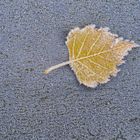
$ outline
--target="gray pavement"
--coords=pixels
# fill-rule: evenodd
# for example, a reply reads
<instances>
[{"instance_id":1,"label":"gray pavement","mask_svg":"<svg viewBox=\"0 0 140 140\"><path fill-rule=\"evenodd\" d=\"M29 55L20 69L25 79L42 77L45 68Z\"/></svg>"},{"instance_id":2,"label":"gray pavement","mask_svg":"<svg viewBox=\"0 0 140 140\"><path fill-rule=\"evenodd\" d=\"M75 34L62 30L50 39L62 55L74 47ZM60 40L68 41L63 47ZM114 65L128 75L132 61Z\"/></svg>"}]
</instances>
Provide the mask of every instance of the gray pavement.
<instances>
[{"instance_id":1,"label":"gray pavement","mask_svg":"<svg viewBox=\"0 0 140 140\"><path fill-rule=\"evenodd\" d=\"M101 85L94 89L87 88L79 84L69 66L66 66L51 73L47 76L43 74L43 71L50 66L68 60L68 51L65 44L67 33L73 28L78 26L83 27L89 24L95 24L99 27L110 26L111 32L116 33L126 39L133 40L140 45L140 0L0 0L0 140L138 140L140 137L140 48L134 48L126 58L126 63L120 67L122 71L107 84Z\"/></svg>"}]
</instances>

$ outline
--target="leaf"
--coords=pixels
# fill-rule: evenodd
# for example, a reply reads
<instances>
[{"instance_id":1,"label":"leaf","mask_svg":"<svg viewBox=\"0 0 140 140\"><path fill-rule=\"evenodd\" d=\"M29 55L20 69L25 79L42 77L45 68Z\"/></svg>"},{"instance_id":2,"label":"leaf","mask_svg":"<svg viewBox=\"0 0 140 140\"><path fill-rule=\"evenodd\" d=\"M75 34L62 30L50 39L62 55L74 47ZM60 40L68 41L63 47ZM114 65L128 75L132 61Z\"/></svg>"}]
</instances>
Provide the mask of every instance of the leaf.
<instances>
[{"instance_id":1,"label":"leaf","mask_svg":"<svg viewBox=\"0 0 140 140\"><path fill-rule=\"evenodd\" d=\"M110 80L110 76L116 76L119 70L118 68L116 67L125 62L123 61L124 56L128 54L128 50L129 51L134 47L136 47L136 44L132 41L127 40L123 40L123 38L119 38L117 35L110 33L108 28L102 28L98 29L93 25L89 25L82 29L78 28L73 29L68 35L66 43L69 53L69 61L64 62L60 64L53 66L46 70L45 71L46 74L53 70L63 66L66 65L70 64L70 65L76 76L81 85L82 84L83 84L89 87L95 87L99 84L106 83Z\"/></svg>"}]
</instances>

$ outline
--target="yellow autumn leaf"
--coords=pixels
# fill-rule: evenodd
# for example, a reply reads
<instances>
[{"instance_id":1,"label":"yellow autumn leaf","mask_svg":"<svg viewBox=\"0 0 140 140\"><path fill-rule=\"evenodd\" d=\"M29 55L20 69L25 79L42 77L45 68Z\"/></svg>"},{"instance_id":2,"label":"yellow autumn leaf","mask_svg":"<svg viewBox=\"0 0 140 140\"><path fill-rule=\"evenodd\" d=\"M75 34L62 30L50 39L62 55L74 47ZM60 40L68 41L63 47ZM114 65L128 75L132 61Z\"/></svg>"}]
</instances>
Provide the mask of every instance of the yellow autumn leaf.
<instances>
[{"instance_id":1,"label":"yellow autumn leaf","mask_svg":"<svg viewBox=\"0 0 140 140\"><path fill-rule=\"evenodd\" d=\"M109 81L110 80L110 76L114 76L118 73L119 69L117 69L117 66L125 62L124 61L123 59L126 54L127 56L127 52L131 50L134 47L136 47L136 45L133 41L123 40L123 38L120 38L116 35L109 32L108 28L102 28L98 29L93 25L89 25L82 29L78 28L73 29L68 35L66 43L69 53L69 61L67 61L51 67L46 70L45 69L45 74L47 74L51 71L58 68L69 64L74 72L80 84L83 84L89 87L95 87L99 84L105 83Z\"/></svg>"}]
</instances>

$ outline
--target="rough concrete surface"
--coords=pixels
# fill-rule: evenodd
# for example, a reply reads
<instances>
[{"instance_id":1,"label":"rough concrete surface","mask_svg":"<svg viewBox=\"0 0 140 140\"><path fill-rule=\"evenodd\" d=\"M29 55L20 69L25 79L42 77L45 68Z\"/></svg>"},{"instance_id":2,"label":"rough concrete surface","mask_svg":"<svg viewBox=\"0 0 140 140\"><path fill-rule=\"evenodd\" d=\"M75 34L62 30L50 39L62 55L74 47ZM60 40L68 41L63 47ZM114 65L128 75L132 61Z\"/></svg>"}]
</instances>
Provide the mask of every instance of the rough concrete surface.
<instances>
[{"instance_id":1,"label":"rough concrete surface","mask_svg":"<svg viewBox=\"0 0 140 140\"><path fill-rule=\"evenodd\" d=\"M68 60L68 51L65 43L68 32L73 28L77 26L82 27L89 24L96 24L98 28L108 26L112 32L124 37L126 39L134 40L138 44L140 44L140 0L0 0L0 140L138 140L140 137L140 48L134 48L126 58L126 63L120 66L121 70L118 75L105 85L99 85L96 89L91 89L79 84L69 66L66 66L51 73L47 76L43 74L44 69L64 61Z\"/></svg>"}]
</instances>

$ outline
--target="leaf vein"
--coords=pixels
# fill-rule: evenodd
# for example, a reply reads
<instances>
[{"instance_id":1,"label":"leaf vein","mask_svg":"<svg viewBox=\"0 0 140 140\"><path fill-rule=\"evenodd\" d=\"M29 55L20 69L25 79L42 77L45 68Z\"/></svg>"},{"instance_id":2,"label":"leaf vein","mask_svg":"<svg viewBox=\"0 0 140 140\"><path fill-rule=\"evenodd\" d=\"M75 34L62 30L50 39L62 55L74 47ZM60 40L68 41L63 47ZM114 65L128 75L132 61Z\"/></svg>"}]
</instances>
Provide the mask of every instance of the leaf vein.
<instances>
[{"instance_id":1,"label":"leaf vein","mask_svg":"<svg viewBox=\"0 0 140 140\"><path fill-rule=\"evenodd\" d=\"M82 50L86 40L88 35L89 35L89 31L85 36L84 41L83 41L81 46L80 47L79 54L78 52L77 59L81 53Z\"/></svg>"},{"instance_id":2,"label":"leaf vein","mask_svg":"<svg viewBox=\"0 0 140 140\"><path fill-rule=\"evenodd\" d=\"M105 67L102 65L93 61L94 60L89 60L90 62L96 65L98 65L98 66L107 70L109 70L109 68Z\"/></svg>"},{"instance_id":3,"label":"leaf vein","mask_svg":"<svg viewBox=\"0 0 140 140\"><path fill-rule=\"evenodd\" d=\"M90 47L89 51L88 51L87 55L89 55L92 49L96 44L100 38L102 34L101 32L97 38Z\"/></svg>"},{"instance_id":4,"label":"leaf vein","mask_svg":"<svg viewBox=\"0 0 140 140\"><path fill-rule=\"evenodd\" d=\"M76 62L78 62L86 68L92 73L95 75L95 74L99 76L100 78L104 80L104 79L101 75L96 73L95 71L91 70L88 66L84 64L79 61Z\"/></svg>"}]
</instances>

